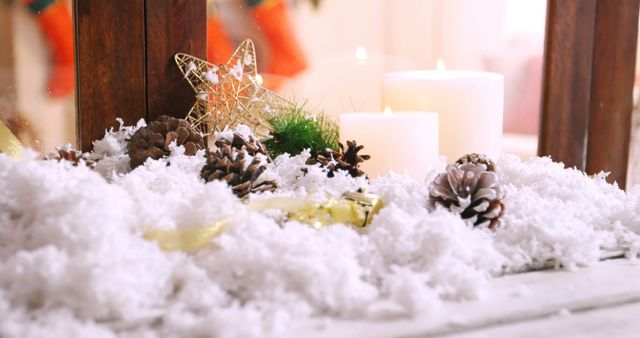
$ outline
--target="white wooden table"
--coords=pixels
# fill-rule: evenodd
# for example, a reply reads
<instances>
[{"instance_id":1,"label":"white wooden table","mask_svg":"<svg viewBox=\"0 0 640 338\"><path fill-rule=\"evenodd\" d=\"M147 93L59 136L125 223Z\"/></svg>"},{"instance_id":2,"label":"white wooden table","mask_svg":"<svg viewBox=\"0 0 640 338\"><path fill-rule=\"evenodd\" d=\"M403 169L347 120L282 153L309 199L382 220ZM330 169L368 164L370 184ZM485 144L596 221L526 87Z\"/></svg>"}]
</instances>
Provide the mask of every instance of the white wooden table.
<instances>
[{"instance_id":1,"label":"white wooden table","mask_svg":"<svg viewBox=\"0 0 640 338\"><path fill-rule=\"evenodd\" d=\"M390 321L332 321L322 330L309 331L310 327L319 323L306 323L291 333L291 337L433 337L443 336L459 338L488 337L640 337L640 262L623 259L601 261L590 267L571 272L560 270L549 270L512 275L495 279L490 282L489 291L481 300L463 303L447 303L429 316Z\"/></svg>"}]
</instances>

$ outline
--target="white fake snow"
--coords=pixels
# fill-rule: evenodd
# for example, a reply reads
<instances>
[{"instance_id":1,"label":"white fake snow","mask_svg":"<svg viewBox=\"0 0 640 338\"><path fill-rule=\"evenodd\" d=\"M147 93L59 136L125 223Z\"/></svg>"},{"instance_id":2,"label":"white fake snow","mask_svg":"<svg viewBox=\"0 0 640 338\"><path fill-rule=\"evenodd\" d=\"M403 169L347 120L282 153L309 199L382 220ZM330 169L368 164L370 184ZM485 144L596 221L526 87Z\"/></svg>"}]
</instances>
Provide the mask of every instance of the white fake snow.
<instances>
[{"instance_id":1,"label":"white fake snow","mask_svg":"<svg viewBox=\"0 0 640 338\"><path fill-rule=\"evenodd\" d=\"M277 223L272 212L248 214L223 182L205 184L198 176L204 161L204 152L188 158L178 146L168 160L149 161L130 173L125 141L143 122L134 127L122 127L96 142L91 158L99 160L95 171L61 162L30 159L18 161L0 154L0 334L4 337L246 337L284 333L291 323L310 317L387 318L432 312L443 300L456 301L480 297L488 279L498 275L538 267L552 260L571 270L598 261L603 249L625 248L634 257L640 248L640 222L640 186L626 194L600 177L592 178L544 158L535 158L525 163L513 156L503 156L497 170L507 192L504 225L496 231L471 228L457 216L444 210L426 211L427 187L425 182L391 173L370 183L341 174L329 180L318 166L309 167L306 176L300 171L308 154L279 157L263 176L278 181L280 190L252 198L266 198L276 195L322 199L362 187L383 197L386 205L368 228L360 230L341 223L318 230L295 222ZM208 247L192 254L163 252L153 243L141 238L145 229L190 227L209 224L227 215L236 215L230 225Z\"/></svg>"}]
</instances>

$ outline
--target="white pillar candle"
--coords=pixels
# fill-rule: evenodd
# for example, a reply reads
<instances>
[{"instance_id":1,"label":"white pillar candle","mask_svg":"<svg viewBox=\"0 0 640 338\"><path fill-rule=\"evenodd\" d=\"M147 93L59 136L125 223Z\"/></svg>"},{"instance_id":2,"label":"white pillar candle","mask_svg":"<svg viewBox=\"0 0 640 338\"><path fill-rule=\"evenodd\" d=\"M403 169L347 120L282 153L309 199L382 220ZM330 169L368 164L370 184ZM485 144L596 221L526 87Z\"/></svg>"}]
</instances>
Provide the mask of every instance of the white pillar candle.
<instances>
[{"instance_id":1,"label":"white pillar candle","mask_svg":"<svg viewBox=\"0 0 640 338\"><path fill-rule=\"evenodd\" d=\"M406 173L421 180L439 164L438 147L438 117L437 113L410 111L404 112L366 113L345 113L340 116L340 128L341 142L345 143L348 140L354 140L365 147L360 153L371 155L371 159L360 165L370 178L386 174L391 170L398 173Z\"/></svg>"},{"instance_id":2,"label":"white pillar candle","mask_svg":"<svg viewBox=\"0 0 640 338\"><path fill-rule=\"evenodd\" d=\"M383 81L382 102L384 107L389 107L393 110L421 110L438 112L440 124L440 154L446 156L449 162L454 161L465 154L473 152L485 154L494 159L500 157L503 128L503 108L504 94L503 75L495 73L463 71L449 71L441 69L432 71L413 71L385 73Z\"/></svg>"}]
</instances>

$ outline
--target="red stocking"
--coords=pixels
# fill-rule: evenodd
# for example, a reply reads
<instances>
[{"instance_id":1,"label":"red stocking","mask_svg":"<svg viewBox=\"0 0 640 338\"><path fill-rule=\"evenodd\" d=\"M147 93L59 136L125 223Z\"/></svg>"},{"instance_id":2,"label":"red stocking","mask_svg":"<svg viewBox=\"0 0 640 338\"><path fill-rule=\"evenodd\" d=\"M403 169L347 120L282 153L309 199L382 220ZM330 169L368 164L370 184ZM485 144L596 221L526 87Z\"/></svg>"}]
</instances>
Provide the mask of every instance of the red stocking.
<instances>
[{"instance_id":1,"label":"red stocking","mask_svg":"<svg viewBox=\"0 0 640 338\"><path fill-rule=\"evenodd\" d=\"M65 1L42 0L25 0L28 8L36 15L39 26L49 45L53 55L53 66L51 74L48 81L47 88L50 96L55 97L63 97L72 93L75 85L74 70L74 52L72 20L70 10Z\"/></svg>"},{"instance_id":2,"label":"red stocking","mask_svg":"<svg viewBox=\"0 0 640 338\"><path fill-rule=\"evenodd\" d=\"M295 76L306 69L308 65L306 58L298 42L289 19L288 10L284 1L280 0L267 0L259 3L252 8L252 15L254 19L267 41L270 53L270 62L265 73L274 75L278 78L282 79ZM280 87L281 81L272 82L270 87Z\"/></svg>"}]
</instances>

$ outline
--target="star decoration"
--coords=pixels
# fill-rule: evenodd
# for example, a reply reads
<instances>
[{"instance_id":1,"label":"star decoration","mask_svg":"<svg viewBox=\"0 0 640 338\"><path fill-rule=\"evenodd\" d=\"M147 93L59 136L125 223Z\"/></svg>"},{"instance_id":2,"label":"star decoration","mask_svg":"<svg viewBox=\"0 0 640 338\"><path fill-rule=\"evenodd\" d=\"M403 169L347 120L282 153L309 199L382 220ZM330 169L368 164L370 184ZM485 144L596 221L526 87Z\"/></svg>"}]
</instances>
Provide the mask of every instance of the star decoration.
<instances>
[{"instance_id":1,"label":"star decoration","mask_svg":"<svg viewBox=\"0 0 640 338\"><path fill-rule=\"evenodd\" d=\"M191 123L193 127L204 135L209 135L216 131L221 131L227 128L233 128L240 123L251 127L256 135L265 136L273 129L268 121L270 117L292 107L293 103L262 87L260 78L257 72L257 66L254 43L247 38L238 48L226 63L218 66L190 55L179 53L175 55L175 60L180 70L196 93L196 102L185 119Z\"/></svg>"}]
</instances>

